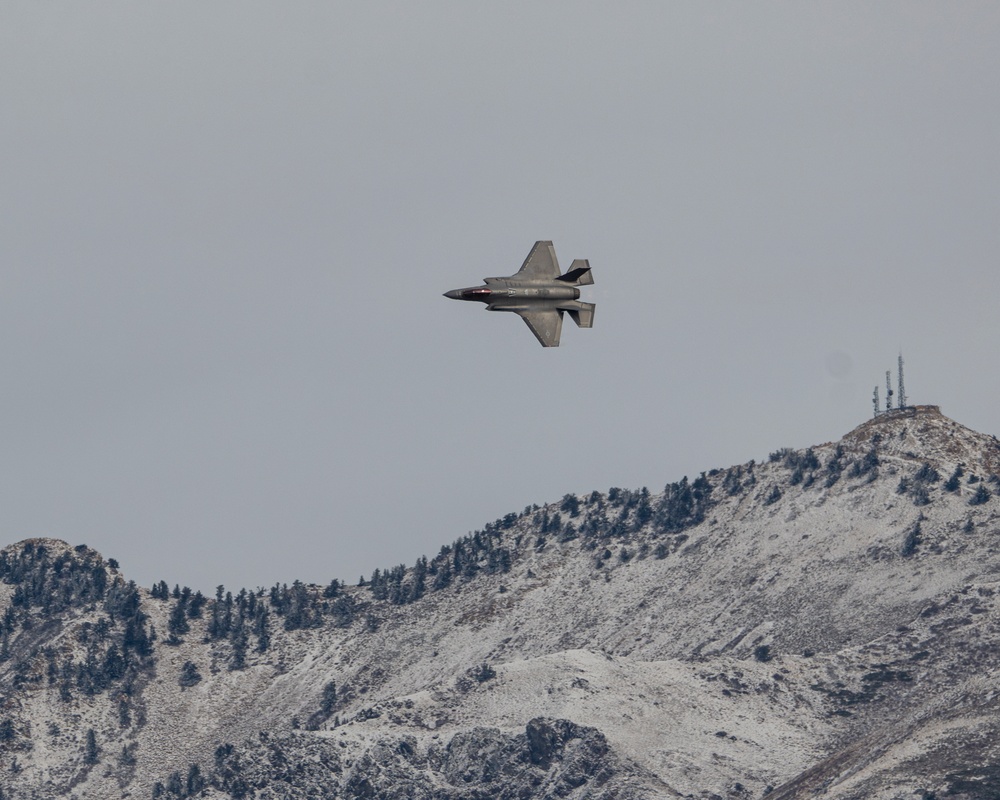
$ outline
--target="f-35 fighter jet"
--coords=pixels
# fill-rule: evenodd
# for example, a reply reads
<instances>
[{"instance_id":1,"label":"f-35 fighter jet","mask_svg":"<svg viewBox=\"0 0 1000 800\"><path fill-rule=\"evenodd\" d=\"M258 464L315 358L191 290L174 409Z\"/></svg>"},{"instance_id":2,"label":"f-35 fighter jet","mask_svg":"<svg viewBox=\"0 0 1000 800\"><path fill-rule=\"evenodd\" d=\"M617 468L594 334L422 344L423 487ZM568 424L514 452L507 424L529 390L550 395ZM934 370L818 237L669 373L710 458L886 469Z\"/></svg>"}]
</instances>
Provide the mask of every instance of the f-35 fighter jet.
<instances>
[{"instance_id":1,"label":"f-35 fighter jet","mask_svg":"<svg viewBox=\"0 0 1000 800\"><path fill-rule=\"evenodd\" d=\"M511 311L521 316L541 344L546 347L559 346L563 313L567 311L579 327L592 328L595 304L579 301L580 291L578 287L594 283L588 259L574 260L569 271L561 275L552 241L537 241L517 274L502 278L485 278L483 286L448 291L443 295L447 298L485 302L489 311Z\"/></svg>"}]
</instances>

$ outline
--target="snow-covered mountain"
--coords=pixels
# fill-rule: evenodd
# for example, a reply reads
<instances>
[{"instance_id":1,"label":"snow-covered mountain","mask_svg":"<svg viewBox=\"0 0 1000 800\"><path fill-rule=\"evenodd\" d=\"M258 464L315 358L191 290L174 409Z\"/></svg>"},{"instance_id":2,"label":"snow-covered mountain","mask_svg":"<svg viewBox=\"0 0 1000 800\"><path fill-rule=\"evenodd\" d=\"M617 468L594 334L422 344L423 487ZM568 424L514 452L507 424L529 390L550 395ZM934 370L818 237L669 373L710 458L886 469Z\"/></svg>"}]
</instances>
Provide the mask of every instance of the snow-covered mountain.
<instances>
[{"instance_id":1,"label":"snow-covered mountain","mask_svg":"<svg viewBox=\"0 0 1000 800\"><path fill-rule=\"evenodd\" d=\"M757 797L905 798L1000 797L1000 444L923 406L876 417L837 441L678 481L657 491L612 489L510 514L413 565L379 571L362 586L288 586L205 598L177 587L138 588L93 550L53 540L26 540L0 552L0 798L307 798L533 798Z\"/></svg>"}]
</instances>

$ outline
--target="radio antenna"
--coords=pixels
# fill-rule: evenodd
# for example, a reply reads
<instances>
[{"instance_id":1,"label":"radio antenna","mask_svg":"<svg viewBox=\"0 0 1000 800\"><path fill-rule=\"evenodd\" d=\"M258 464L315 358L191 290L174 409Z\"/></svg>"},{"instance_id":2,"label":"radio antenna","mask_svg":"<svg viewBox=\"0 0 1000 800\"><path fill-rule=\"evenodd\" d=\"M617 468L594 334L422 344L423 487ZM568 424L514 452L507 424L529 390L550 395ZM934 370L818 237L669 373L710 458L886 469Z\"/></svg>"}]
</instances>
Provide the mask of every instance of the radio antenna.
<instances>
[{"instance_id":1,"label":"radio antenna","mask_svg":"<svg viewBox=\"0 0 1000 800\"><path fill-rule=\"evenodd\" d=\"M903 357L902 357L901 350L898 359L898 408L902 409L906 407L906 397L904 387Z\"/></svg>"}]
</instances>

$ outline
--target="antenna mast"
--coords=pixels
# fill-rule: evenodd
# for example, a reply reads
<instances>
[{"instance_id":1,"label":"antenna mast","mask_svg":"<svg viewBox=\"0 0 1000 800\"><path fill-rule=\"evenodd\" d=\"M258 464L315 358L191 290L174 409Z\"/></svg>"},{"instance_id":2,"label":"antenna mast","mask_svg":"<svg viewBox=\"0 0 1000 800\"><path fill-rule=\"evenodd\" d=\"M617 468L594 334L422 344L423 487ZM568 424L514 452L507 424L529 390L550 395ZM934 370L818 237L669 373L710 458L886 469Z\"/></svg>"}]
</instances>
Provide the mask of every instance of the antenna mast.
<instances>
[{"instance_id":1,"label":"antenna mast","mask_svg":"<svg viewBox=\"0 0 1000 800\"><path fill-rule=\"evenodd\" d=\"M881 413L880 408L880 402L879 398L878 385L876 385L874 389L873 397L874 415L876 418Z\"/></svg>"},{"instance_id":2,"label":"antenna mast","mask_svg":"<svg viewBox=\"0 0 1000 800\"><path fill-rule=\"evenodd\" d=\"M891 387L891 371L886 370L886 390L887 394L886 399L886 410L887 412L892 410L892 399L893 391Z\"/></svg>"},{"instance_id":3,"label":"antenna mast","mask_svg":"<svg viewBox=\"0 0 1000 800\"><path fill-rule=\"evenodd\" d=\"M898 408L902 409L906 407L906 397L904 387L903 358L901 353L901 351L898 358Z\"/></svg>"}]
</instances>

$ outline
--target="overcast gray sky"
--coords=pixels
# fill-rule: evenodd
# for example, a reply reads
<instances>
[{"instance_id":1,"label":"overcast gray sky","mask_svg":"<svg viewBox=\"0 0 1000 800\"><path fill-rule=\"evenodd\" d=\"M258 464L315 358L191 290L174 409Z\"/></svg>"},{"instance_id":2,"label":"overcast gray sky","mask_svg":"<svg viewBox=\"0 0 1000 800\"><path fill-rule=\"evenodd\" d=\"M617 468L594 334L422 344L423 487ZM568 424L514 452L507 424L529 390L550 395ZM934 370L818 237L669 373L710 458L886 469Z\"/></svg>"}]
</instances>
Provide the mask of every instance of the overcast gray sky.
<instances>
[{"instance_id":1,"label":"overcast gray sky","mask_svg":"<svg viewBox=\"0 0 1000 800\"><path fill-rule=\"evenodd\" d=\"M1000 434L998 305L1000 234L1000 5L994 2L866 2L826 3L313 2L5 3L0 7L0 444L0 545L45 535L94 546L144 586L162 579L204 590L347 578L416 559L510 511L609 486L656 489L683 476L838 438L871 415L871 393L903 347L909 395L982 432ZM444 299L441 292L516 271L535 239L553 239L562 264L589 257L597 281L584 298L598 303L593 330L565 326L560 349L542 349L519 319Z\"/></svg>"}]
</instances>

